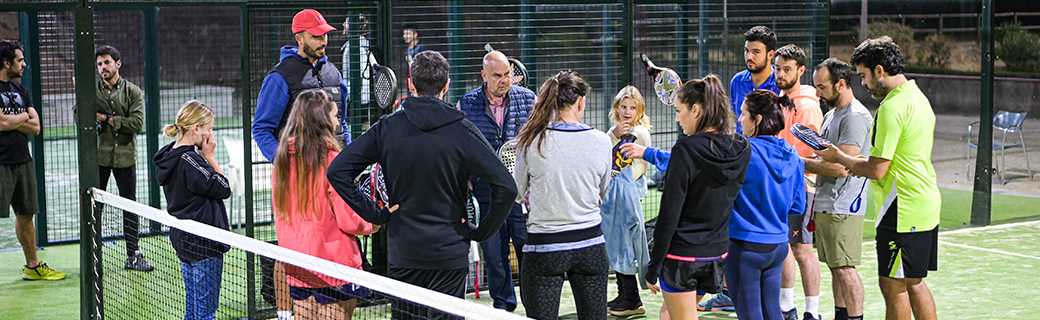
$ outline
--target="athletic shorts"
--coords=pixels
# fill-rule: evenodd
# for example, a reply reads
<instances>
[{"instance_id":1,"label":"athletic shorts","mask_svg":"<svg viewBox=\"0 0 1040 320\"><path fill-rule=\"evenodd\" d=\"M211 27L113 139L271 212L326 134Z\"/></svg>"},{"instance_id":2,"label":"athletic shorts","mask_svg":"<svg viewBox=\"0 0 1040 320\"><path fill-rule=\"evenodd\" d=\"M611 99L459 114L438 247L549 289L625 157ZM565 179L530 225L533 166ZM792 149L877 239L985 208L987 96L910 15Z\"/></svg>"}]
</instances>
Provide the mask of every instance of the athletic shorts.
<instances>
[{"instance_id":1,"label":"athletic shorts","mask_svg":"<svg viewBox=\"0 0 1040 320\"><path fill-rule=\"evenodd\" d=\"M813 244L813 233L807 229L812 217L811 212L813 201L815 194L807 192L806 195L806 205L802 215L788 215L789 237L789 243L794 244L798 243Z\"/></svg>"},{"instance_id":2,"label":"athletic shorts","mask_svg":"<svg viewBox=\"0 0 1040 320\"><path fill-rule=\"evenodd\" d=\"M899 233L894 230L883 228L877 228L876 240L879 268L879 276L901 279L908 278L926 278L928 271L937 271L937 247L938 227L932 230L910 233Z\"/></svg>"},{"instance_id":3,"label":"athletic shorts","mask_svg":"<svg viewBox=\"0 0 1040 320\"><path fill-rule=\"evenodd\" d=\"M677 293L699 290L709 293L718 293L722 291L723 287L723 280L725 261L725 257L710 261L685 261L669 258L665 258L659 278L659 286L664 292Z\"/></svg>"},{"instance_id":4,"label":"athletic shorts","mask_svg":"<svg viewBox=\"0 0 1040 320\"><path fill-rule=\"evenodd\" d=\"M5 218L10 216L10 211L13 206L15 215L34 215L39 212L39 208L37 190L37 184L34 163L31 161L26 163L13 165L5 164L0 164L0 218Z\"/></svg>"},{"instance_id":5,"label":"athletic shorts","mask_svg":"<svg viewBox=\"0 0 1040 320\"><path fill-rule=\"evenodd\" d=\"M864 216L858 215L816 213L815 218L818 255L819 261L825 262L830 269L861 265Z\"/></svg>"},{"instance_id":6,"label":"athletic shorts","mask_svg":"<svg viewBox=\"0 0 1040 320\"><path fill-rule=\"evenodd\" d=\"M313 296L316 302L322 304L345 301L348 300L366 298L372 294L369 289L352 283L340 286L332 287L313 288L290 286L290 297L295 300L304 300Z\"/></svg>"}]
</instances>

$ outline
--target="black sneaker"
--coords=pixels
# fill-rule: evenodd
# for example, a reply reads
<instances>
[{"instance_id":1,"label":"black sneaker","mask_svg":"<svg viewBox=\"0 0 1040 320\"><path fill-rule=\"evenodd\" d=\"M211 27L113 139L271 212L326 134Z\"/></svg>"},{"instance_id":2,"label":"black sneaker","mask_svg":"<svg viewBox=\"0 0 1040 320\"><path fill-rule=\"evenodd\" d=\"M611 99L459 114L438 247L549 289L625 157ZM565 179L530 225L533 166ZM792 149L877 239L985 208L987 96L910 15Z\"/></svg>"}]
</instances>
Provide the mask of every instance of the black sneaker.
<instances>
[{"instance_id":1,"label":"black sneaker","mask_svg":"<svg viewBox=\"0 0 1040 320\"><path fill-rule=\"evenodd\" d=\"M626 317L634 315L643 314L646 312L641 301L630 301L626 300L621 302L619 306L613 308L609 308L608 313L615 316L622 317Z\"/></svg>"},{"instance_id":2,"label":"black sneaker","mask_svg":"<svg viewBox=\"0 0 1040 320\"><path fill-rule=\"evenodd\" d=\"M147 272L154 270L154 266L147 262L141 252L137 251L133 256L129 256L126 261L124 269L129 269Z\"/></svg>"},{"instance_id":3,"label":"black sneaker","mask_svg":"<svg viewBox=\"0 0 1040 320\"><path fill-rule=\"evenodd\" d=\"M619 307L624 300L624 296L623 295L619 293L619 295L615 298L607 302L608 311L611 309Z\"/></svg>"}]
</instances>

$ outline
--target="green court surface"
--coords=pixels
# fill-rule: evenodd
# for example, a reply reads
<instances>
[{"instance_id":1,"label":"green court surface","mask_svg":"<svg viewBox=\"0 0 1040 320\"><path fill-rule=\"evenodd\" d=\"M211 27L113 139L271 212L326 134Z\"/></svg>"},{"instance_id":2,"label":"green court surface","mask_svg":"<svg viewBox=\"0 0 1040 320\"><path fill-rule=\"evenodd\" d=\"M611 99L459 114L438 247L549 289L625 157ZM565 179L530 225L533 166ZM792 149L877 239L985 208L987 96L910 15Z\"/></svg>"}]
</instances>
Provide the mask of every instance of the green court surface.
<instances>
[{"instance_id":1,"label":"green court surface","mask_svg":"<svg viewBox=\"0 0 1040 320\"><path fill-rule=\"evenodd\" d=\"M939 240L939 271L933 272L927 280L935 298L940 319L1023 319L1040 312L1040 305L1030 303L1040 292L1040 277L1034 276L1040 258L1040 220L978 228L967 228L941 232ZM33 282L20 280L21 251L13 250L0 252L0 265L4 266L0 283L0 312L4 319L78 319L79 307L79 254L77 245L52 246L40 252L41 257L53 267L69 274L68 279L54 282ZM865 314L867 319L880 319L884 317L884 304L877 286L876 257L873 241L864 241L864 263L859 270L866 290ZM821 282L821 311L826 318L831 317L833 304L830 294L830 274L824 267ZM661 296L641 291L648 313L630 319L656 319L662 300ZM561 319L576 319L576 312L569 288L564 287L561 302ZM181 280L167 277L163 279L152 279L159 290L182 290ZM734 319L735 313L701 313L701 317L707 319ZM165 257L165 261L152 261L163 268L176 268L175 257ZM796 305L801 311L804 306L800 283L796 287ZM485 290L478 301L471 293L467 299L489 305L491 301ZM616 288L612 281L608 288L608 297L614 297ZM163 239L153 239L149 242L166 243ZM516 312L523 314L521 305ZM225 286L234 286L226 281Z\"/></svg>"}]
</instances>

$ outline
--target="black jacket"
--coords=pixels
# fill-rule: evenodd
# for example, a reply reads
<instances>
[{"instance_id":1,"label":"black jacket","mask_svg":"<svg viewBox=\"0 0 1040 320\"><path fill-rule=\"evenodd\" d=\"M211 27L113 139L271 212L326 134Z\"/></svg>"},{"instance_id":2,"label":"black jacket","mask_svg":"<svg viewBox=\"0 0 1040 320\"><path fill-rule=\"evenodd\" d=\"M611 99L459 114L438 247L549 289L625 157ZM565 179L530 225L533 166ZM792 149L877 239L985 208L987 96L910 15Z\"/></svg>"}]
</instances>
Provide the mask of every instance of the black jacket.
<instances>
[{"instance_id":1,"label":"black jacket","mask_svg":"<svg viewBox=\"0 0 1040 320\"><path fill-rule=\"evenodd\" d=\"M378 122L365 133L345 148L331 164L327 175L331 184L346 202L364 219L375 224L384 224L388 234L390 267L435 270L465 269L468 265L469 240L485 241L498 231L513 205L517 192L514 180L483 137L471 122L465 120L462 112L441 100L430 97L410 97L404 101L402 110ZM386 208L380 210L360 192L353 180L375 161L381 164L389 196L388 207L398 203L401 207L393 213ZM492 200L488 214L480 219L479 228L470 222L460 223L466 216L466 204L469 197L468 180L469 176L476 176L490 183Z\"/></svg>"},{"instance_id":2,"label":"black jacket","mask_svg":"<svg viewBox=\"0 0 1040 320\"><path fill-rule=\"evenodd\" d=\"M752 152L749 141L742 136L710 133L699 133L678 139L672 149L672 154L665 179L665 190L662 196L660 210L654 235L654 244L645 280L656 284L666 253L686 257L714 257L722 255L728 251L728 223L732 214L734 202L743 184Z\"/></svg>"},{"instance_id":3,"label":"black jacket","mask_svg":"<svg viewBox=\"0 0 1040 320\"><path fill-rule=\"evenodd\" d=\"M229 231L229 221L223 199L230 198L231 192L228 180L214 169L203 157L196 152L194 146L183 146L174 148L176 141L159 150L152 160L156 165L158 183L163 187L167 203L167 211L179 219L189 219ZM184 262L193 263L223 254L229 250L229 246L218 242L211 241L177 229L170 229L170 239L179 259Z\"/></svg>"}]
</instances>

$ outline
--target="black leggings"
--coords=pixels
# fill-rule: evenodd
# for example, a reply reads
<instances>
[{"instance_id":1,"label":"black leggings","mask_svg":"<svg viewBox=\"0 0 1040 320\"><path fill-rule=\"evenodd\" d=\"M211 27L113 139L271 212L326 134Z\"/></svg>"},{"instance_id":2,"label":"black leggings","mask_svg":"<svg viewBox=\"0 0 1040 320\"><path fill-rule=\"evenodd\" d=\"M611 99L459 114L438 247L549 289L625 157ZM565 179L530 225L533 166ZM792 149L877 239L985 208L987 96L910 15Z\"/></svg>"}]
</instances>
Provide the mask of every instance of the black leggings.
<instances>
[{"instance_id":1,"label":"black leggings","mask_svg":"<svg viewBox=\"0 0 1040 320\"><path fill-rule=\"evenodd\" d=\"M559 308L564 275L569 279L577 310L578 319L607 319L606 290L609 267L605 246L600 244L595 246L573 250L554 252L525 252L521 268L521 294L527 317L542 320L559 319Z\"/></svg>"}]
</instances>

